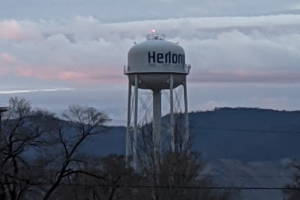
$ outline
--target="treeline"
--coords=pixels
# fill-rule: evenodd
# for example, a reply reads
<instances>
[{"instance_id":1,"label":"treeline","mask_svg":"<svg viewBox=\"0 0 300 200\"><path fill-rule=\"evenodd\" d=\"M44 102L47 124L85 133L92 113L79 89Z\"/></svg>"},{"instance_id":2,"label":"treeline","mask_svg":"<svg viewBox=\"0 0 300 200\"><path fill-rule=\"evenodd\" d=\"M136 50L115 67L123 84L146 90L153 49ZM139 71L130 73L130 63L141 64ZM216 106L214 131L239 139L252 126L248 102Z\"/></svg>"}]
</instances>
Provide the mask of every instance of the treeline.
<instances>
[{"instance_id":1,"label":"treeline","mask_svg":"<svg viewBox=\"0 0 300 200\"><path fill-rule=\"evenodd\" d=\"M33 108L29 101L12 97L9 101L8 111L2 114L1 155L0 168L1 175L0 200L7 200L115 200L119 199L128 200L140 199L171 200L181 199L230 200L240 199L239 191L223 190L215 190L211 187L216 185L209 176L202 176L205 163L201 157L188 149L182 149L180 145L180 132L177 132L178 142L176 152L166 151L158 160L154 157L151 136L151 131L141 133L141 141L138 151L138 164L135 170L127 164L123 155L108 155L104 157L97 157L92 154L85 154L81 147L88 141L107 133L108 127L104 124L110 120L108 116L94 108L75 105L71 106L59 117L47 111Z\"/></svg>"}]
</instances>

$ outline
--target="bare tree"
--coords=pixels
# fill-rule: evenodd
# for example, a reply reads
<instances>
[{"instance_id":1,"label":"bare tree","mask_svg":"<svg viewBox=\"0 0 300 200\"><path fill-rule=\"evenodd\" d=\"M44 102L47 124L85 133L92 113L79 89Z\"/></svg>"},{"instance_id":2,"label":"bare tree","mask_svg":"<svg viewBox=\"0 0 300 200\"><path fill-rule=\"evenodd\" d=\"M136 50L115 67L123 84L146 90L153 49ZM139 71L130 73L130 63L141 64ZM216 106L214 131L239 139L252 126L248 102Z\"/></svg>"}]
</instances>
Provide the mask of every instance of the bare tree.
<instances>
[{"instance_id":1,"label":"bare tree","mask_svg":"<svg viewBox=\"0 0 300 200\"><path fill-rule=\"evenodd\" d=\"M295 170L294 176L293 177L291 183L285 185L285 189L282 190L283 194L286 196L285 200L296 200L300 199L300 161L294 160L290 165L291 168Z\"/></svg>"},{"instance_id":2,"label":"bare tree","mask_svg":"<svg viewBox=\"0 0 300 200\"><path fill-rule=\"evenodd\" d=\"M97 158L84 166L83 166L82 170L88 171L93 176L88 176L80 173L73 177L69 184L64 185L60 187L57 191L52 197L57 200L99 200L103 200L134 199L135 195L134 190L130 186L133 184L138 183L140 178L138 174L135 174L132 168L126 166L125 157L122 155L109 155L102 158Z\"/></svg>"},{"instance_id":3,"label":"bare tree","mask_svg":"<svg viewBox=\"0 0 300 200\"><path fill-rule=\"evenodd\" d=\"M205 168L206 164L200 154L193 152L191 148L192 136L187 142L184 131L182 115L178 114L174 129L175 137L175 152L171 151L168 133L162 133L164 142L160 148L163 149L161 157L159 159L159 167L155 167L154 149L154 145L152 137L153 132L151 124L145 125L141 131L139 141L140 146L137 149L139 161L139 167L138 171L145 177L139 185L150 186L139 190L140 198L146 199L165 200L189 199L224 200L228 200L239 199L239 192L225 191L214 191L209 187L216 185L208 175L203 173L203 169Z\"/></svg>"},{"instance_id":4,"label":"bare tree","mask_svg":"<svg viewBox=\"0 0 300 200\"><path fill-rule=\"evenodd\" d=\"M84 154L82 148L86 142L94 137L107 131L103 124L110 120L106 114L100 112L96 109L91 107L85 107L77 105L69 107L67 111L63 113L62 118L56 117L49 112L32 108L30 102L24 99L11 98L9 102L8 112L3 117L2 154L2 170L1 185L3 193L0 200L45 199L51 199L51 197L60 187L69 183L77 176L81 175L93 177L99 179L103 178L83 167L87 163L94 159L94 156Z\"/></svg>"},{"instance_id":5,"label":"bare tree","mask_svg":"<svg viewBox=\"0 0 300 200\"><path fill-rule=\"evenodd\" d=\"M80 150L82 146L87 140L92 138L93 136L105 133L107 128L101 125L110 120L106 114L100 112L96 109L91 107L85 107L77 105L69 106L69 110L63 113L63 119L68 121L61 122L55 134L52 135L52 139L58 143L55 145L59 150L56 155L56 159L48 160L52 165L58 167L59 169L52 173L50 180L46 184L50 185L45 188L45 195L43 198L44 200L48 200L54 191L59 187L62 182L68 181L77 174L82 174L91 176L95 176L93 174L83 170L80 166L88 161L84 155Z\"/></svg>"},{"instance_id":6,"label":"bare tree","mask_svg":"<svg viewBox=\"0 0 300 200\"><path fill-rule=\"evenodd\" d=\"M29 101L22 99L14 98L10 98L8 109L3 118L2 145L3 149L1 149L2 153L2 162L3 168L1 180L2 190L4 192L1 199L8 199L12 200L21 199L26 196L34 184L32 182L33 172L31 171L33 163L31 159L33 153L37 151L48 142L43 139L43 135L51 132L51 126L49 122L53 118L52 114L38 110L33 110Z\"/></svg>"},{"instance_id":7,"label":"bare tree","mask_svg":"<svg viewBox=\"0 0 300 200\"><path fill-rule=\"evenodd\" d=\"M200 176L205 165L200 155L193 152L189 149L189 145L183 144L184 141L181 128L182 124L178 122L175 129L176 143L176 152L168 150L169 145L162 146L163 151L158 164L154 152L154 146L151 126L146 126L141 135L138 149L139 163L137 171L126 165L124 156L109 155L100 159L92 153L88 154L84 149L89 141L107 132L107 127L103 125L110 120L107 115L94 108L76 105L72 106L59 118L49 112L32 108L30 103L24 99L11 98L8 110L3 119L2 156L3 168L1 180L2 193L1 200L21 200L25 199L38 200L77 200L81 199L88 200L100 200L157 199L196 199L219 200L235 199L231 192L218 192L207 189L203 190L188 190L184 187L206 186L215 184L210 179Z\"/></svg>"}]
</instances>

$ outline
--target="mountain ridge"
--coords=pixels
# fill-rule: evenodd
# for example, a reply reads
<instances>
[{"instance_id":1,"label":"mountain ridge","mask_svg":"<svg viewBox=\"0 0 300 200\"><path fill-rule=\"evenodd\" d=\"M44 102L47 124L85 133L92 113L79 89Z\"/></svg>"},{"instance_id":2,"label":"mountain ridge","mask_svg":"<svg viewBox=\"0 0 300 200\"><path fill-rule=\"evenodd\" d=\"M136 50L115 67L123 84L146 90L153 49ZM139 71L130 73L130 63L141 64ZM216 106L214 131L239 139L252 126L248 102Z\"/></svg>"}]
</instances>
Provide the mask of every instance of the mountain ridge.
<instances>
[{"instance_id":1,"label":"mountain ridge","mask_svg":"<svg viewBox=\"0 0 300 200\"><path fill-rule=\"evenodd\" d=\"M219 108L209 111L199 111L189 113L190 133L193 138L192 145L192 149L197 152L201 152L206 160L224 159L235 159L243 161L265 161L280 160L286 158L293 158L300 159L300 155L296 153L300 151L300 147L296 141L300 141L300 111L281 111L269 109L251 108L246 108L242 107L236 108ZM125 149L126 127L118 126L117 127L111 126L109 132L92 141L84 148L86 151L97 152L102 155L112 153L121 154L125 154ZM168 116L163 116L167 120Z\"/></svg>"}]
</instances>

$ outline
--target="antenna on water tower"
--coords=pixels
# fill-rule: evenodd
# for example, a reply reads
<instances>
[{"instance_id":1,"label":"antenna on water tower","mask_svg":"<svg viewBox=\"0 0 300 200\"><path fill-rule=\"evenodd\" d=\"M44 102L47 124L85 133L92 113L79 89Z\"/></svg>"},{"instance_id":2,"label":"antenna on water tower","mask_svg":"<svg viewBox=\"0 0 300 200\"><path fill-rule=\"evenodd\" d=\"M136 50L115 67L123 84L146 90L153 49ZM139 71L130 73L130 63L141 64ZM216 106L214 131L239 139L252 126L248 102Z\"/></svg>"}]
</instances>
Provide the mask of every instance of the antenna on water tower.
<instances>
[{"instance_id":1,"label":"antenna on water tower","mask_svg":"<svg viewBox=\"0 0 300 200\"><path fill-rule=\"evenodd\" d=\"M124 74L128 76L128 101L127 124L126 147L126 158L132 155L132 163L135 170L137 167L137 148L139 128L140 128L139 120L142 116L138 116L139 94L139 90L151 90L152 92L153 113L152 130L154 150L154 153L156 165L161 154L161 110L162 106L161 93L162 90L169 90L170 118L170 124L169 128L171 137L171 150L175 152L175 137L174 128L175 124L174 117L174 97L173 93L174 89L181 85L185 88L183 92L184 98L184 136L185 138L184 145L187 145L189 138L188 112L187 89L186 77L189 73L190 69L190 65L186 65L185 60L185 53L183 48L178 44L165 40L165 34L156 34L155 29L151 29L151 34L146 35L146 41L135 45L128 51L128 64L124 69Z\"/></svg>"}]
</instances>

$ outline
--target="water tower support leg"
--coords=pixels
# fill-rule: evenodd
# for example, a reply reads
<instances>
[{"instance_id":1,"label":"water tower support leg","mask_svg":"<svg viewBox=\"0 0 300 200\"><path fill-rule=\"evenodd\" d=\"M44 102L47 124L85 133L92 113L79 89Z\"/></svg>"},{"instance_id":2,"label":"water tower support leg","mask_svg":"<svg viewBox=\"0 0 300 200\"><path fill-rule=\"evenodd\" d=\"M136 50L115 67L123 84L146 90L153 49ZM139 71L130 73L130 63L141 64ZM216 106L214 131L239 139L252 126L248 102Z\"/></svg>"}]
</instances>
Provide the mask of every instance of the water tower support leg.
<instances>
[{"instance_id":1,"label":"water tower support leg","mask_svg":"<svg viewBox=\"0 0 300 200\"><path fill-rule=\"evenodd\" d=\"M174 104L173 99L173 74L171 74L170 77L170 126L171 142L171 151L175 152L175 137L174 130L175 126L174 121L174 107L173 102Z\"/></svg>"},{"instance_id":2,"label":"water tower support leg","mask_svg":"<svg viewBox=\"0 0 300 200\"><path fill-rule=\"evenodd\" d=\"M187 147L188 149L189 139L189 126L188 111L188 107L187 90L187 85L186 78L183 85L184 87L184 96L185 112L185 122L184 127L185 125L185 130L184 147L185 149L183 150L188 150Z\"/></svg>"},{"instance_id":3,"label":"water tower support leg","mask_svg":"<svg viewBox=\"0 0 300 200\"><path fill-rule=\"evenodd\" d=\"M129 164L129 160L128 159L131 154L132 156L132 142L131 144L132 137L130 132L131 118L131 91L132 93L131 88L132 88L130 82L131 81L127 81L129 82L128 87L128 96L127 119L127 124L126 141L126 162L127 166Z\"/></svg>"},{"instance_id":4,"label":"water tower support leg","mask_svg":"<svg viewBox=\"0 0 300 200\"><path fill-rule=\"evenodd\" d=\"M161 151L161 137L160 133L161 119L161 91L159 90L155 91L153 91L153 133L154 151L154 161L157 168L158 170Z\"/></svg>"},{"instance_id":5,"label":"water tower support leg","mask_svg":"<svg viewBox=\"0 0 300 200\"><path fill-rule=\"evenodd\" d=\"M137 138L138 128L137 124L138 106L138 76L136 73L135 77L135 81L134 102L135 103L134 108L134 129L133 146L133 167L136 171L137 167Z\"/></svg>"}]
</instances>

